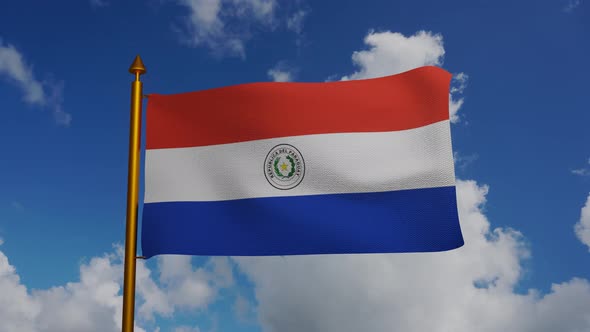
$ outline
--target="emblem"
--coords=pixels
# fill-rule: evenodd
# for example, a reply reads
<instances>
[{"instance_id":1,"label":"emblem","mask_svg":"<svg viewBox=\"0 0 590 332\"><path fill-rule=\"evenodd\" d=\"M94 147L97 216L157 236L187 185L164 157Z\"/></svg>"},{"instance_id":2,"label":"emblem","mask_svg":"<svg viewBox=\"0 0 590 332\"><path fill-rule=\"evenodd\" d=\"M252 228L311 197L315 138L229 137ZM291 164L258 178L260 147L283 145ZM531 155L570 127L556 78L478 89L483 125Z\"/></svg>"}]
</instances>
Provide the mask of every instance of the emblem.
<instances>
[{"instance_id":1,"label":"emblem","mask_svg":"<svg viewBox=\"0 0 590 332\"><path fill-rule=\"evenodd\" d=\"M301 154L294 146L286 144L283 144L273 147L266 157L264 164L264 173L267 180L272 186L278 189L285 190L291 189L300 184L303 179L305 172L305 167L304 160Z\"/></svg>"}]
</instances>

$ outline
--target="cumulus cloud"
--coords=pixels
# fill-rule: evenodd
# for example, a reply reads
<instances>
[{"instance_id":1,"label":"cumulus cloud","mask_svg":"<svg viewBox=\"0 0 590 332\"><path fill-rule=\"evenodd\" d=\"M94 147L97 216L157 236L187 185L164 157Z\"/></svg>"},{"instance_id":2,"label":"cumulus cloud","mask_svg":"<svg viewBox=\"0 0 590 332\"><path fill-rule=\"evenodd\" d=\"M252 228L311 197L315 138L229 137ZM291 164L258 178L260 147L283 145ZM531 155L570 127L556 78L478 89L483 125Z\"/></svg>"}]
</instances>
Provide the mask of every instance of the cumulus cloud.
<instances>
[{"instance_id":1,"label":"cumulus cloud","mask_svg":"<svg viewBox=\"0 0 590 332\"><path fill-rule=\"evenodd\" d=\"M357 71L349 75L342 77L343 80L354 79L362 79L386 76L403 72L422 66L429 65L441 65L445 51L443 45L443 39L442 35L425 31L421 31L411 36L407 37L400 33L387 31L383 32L372 32L365 37L364 42L370 48L367 50L355 51L352 56L353 64L359 68Z\"/></svg>"},{"instance_id":2,"label":"cumulus cloud","mask_svg":"<svg viewBox=\"0 0 590 332\"><path fill-rule=\"evenodd\" d=\"M16 272L15 268L9 264L8 258L0 251L0 290L2 294L0 298L0 330L10 332L14 331L29 332L35 331L36 327L34 323L34 318L39 314L40 308L39 304L30 297L25 287L20 283L20 279Z\"/></svg>"},{"instance_id":3,"label":"cumulus cloud","mask_svg":"<svg viewBox=\"0 0 590 332\"><path fill-rule=\"evenodd\" d=\"M291 66L285 61L280 61L272 68L267 71L267 74L269 78L276 82L289 82L295 80L296 69Z\"/></svg>"},{"instance_id":4,"label":"cumulus cloud","mask_svg":"<svg viewBox=\"0 0 590 332\"><path fill-rule=\"evenodd\" d=\"M288 82L292 81L292 73L288 71L283 71L278 69L272 68L274 69L270 69L267 73L268 75L273 81L278 82Z\"/></svg>"},{"instance_id":5,"label":"cumulus cloud","mask_svg":"<svg viewBox=\"0 0 590 332\"><path fill-rule=\"evenodd\" d=\"M22 332L35 331L51 332L64 331L120 331L120 318L122 306L121 297L117 295L120 289L119 277L123 274L121 264L114 263L114 256L110 255L94 258L80 267L80 282L73 282L43 290L37 290L29 291L21 282L15 268L9 264L8 259L4 254L0 252L0 301L0 330L9 332L16 331ZM139 327L135 331L145 331Z\"/></svg>"},{"instance_id":6,"label":"cumulus cloud","mask_svg":"<svg viewBox=\"0 0 590 332\"><path fill-rule=\"evenodd\" d=\"M276 5L275 0L181 0L178 2L189 11L189 15L185 19L184 28L182 32L183 38L190 46L206 46L218 55L224 54L245 57L245 43L250 36L248 27L253 24L268 25L273 22Z\"/></svg>"},{"instance_id":7,"label":"cumulus cloud","mask_svg":"<svg viewBox=\"0 0 590 332\"><path fill-rule=\"evenodd\" d=\"M542 296L536 289L519 295L514 289L523 273L522 263L529 257L529 251L520 233L508 228L492 228L484 212L488 187L472 181L458 181L457 186L459 212L465 243L464 247L449 252L381 255L332 255L276 257L250 257L236 258L240 268L254 281L258 303L259 320L265 331L375 331L472 331L582 331L590 329L590 285L587 280L579 279L552 285L550 294Z\"/></svg>"},{"instance_id":8,"label":"cumulus cloud","mask_svg":"<svg viewBox=\"0 0 590 332\"><path fill-rule=\"evenodd\" d=\"M158 259L160 274L160 282L166 287L166 297L170 304L178 307L192 309L203 307L209 303L215 295L215 290L209 284L210 276L206 270L202 268L193 269L190 256L163 256Z\"/></svg>"},{"instance_id":9,"label":"cumulus cloud","mask_svg":"<svg viewBox=\"0 0 590 332\"><path fill-rule=\"evenodd\" d=\"M123 253L122 248L117 247L115 252L99 257L95 257L80 266L80 280L47 289L29 290L21 282L15 268L8 262L8 258L0 251L0 319L0 331L14 332L101 331L120 331L122 310L122 283L123 267L122 263ZM203 268L194 269L190 262L190 257L164 256L158 258L159 278L145 265L144 261L138 261L136 290L137 312L136 318L140 325L153 320L155 314L169 318L178 309L202 309L211 302L219 287L230 287L233 283L233 274L227 258L210 260ZM135 331L145 331L142 327L136 326ZM185 331L199 331L195 327Z\"/></svg>"},{"instance_id":10,"label":"cumulus cloud","mask_svg":"<svg viewBox=\"0 0 590 332\"><path fill-rule=\"evenodd\" d=\"M420 31L413 35L407 37L400 33L387 31L381 32L370 31L363 41L370 48L366 50L355 51L352 56L353 64L359 69L352 74L343 76L341 80L365 79L379 77L401 73L418 67L430 65L439 66L443 64L445 52L442 35L426 31ZM459 122L460 118L458 112L465 101L461 96L467 84L468 75L461 72L454 76L449 97L449 104L450 120L454 123Z\"/></svg>"},{"instance_id":11,"label":"cumulus cloud","mask_svg":"<svg viewBox=\"0 0 590 332\"><path fill-rule=\"evenodd\" d=\"M224 257L212 257L204 267L194 267L191 261L191 256L169 255L157 256L157 263L159 275L157 281L151 278L152 272L142 265L137 274L137 290L144 302L138 306L138 311L141 318L152 321L155 313L165 317L171 317L176 309L191 310L206 308L215 298L219 289L234 286L233 271L228 259Z\"/></svg>"},{"instance_id":12,"label":"cumulus cloud","mask_svg":"<svg viewBox=\"0 0 590 332\"><path fill-rule=\"evenodd\" d=\"M165 290L156 282L155 277L152 277L152 273L145 265L144 261L138 261L136 273L136 292L141 295L142 301L136 305L136 311L139 318L148 321L154 321L154 314L158 314L165 317L170 317L174 311L174 306ZM123 252L119 253L123 258Z\"/></svg>"},{"instance_id":13,"label":"cumulus cloud","mask_svg":"<svg viewBox=\"0 0 590 332\"><path fill-rule=\"evenodd\" d=\"M590 193L584 206L581 210L579 222L575 224L574 228L577 238L590 249Z\"/></svg>"},{"instance_id":14,"label":"cumulus cloud","mask_svg":"<svg viewBox=\"0 0 590 332\"><path fill-rule=\"evenodd\" d=\"M3 43L2 39L0 39L0 76L17 86L22 90L24 101L28 104L52 109L55 120L58 124L68 126L71 121L71 115L62 110L62 98L63 84L57 83L41 82L35 78L32 67L25 62L24 57L13 45Z\"/></svg>"}]
</instances>

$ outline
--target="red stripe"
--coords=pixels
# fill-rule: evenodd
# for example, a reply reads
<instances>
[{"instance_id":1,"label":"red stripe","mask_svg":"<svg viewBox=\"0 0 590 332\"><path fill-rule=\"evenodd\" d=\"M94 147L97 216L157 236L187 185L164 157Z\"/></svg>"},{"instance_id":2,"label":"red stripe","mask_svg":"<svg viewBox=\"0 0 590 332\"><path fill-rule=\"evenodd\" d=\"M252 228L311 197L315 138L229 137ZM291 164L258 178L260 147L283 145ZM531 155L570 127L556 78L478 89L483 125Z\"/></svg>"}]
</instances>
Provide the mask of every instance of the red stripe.
<instances>
[{"instance_id":1,"label":"red stripe","mask_svg":"<svg viewBox=\"0 0 590 332\"><path fill-rule=\"evenodd\" d=\"M147 110L147 149L190 147L238 142L279 137L331 133L358 132L378 132L402 130L420 127L449 118L448 109L449 87L451 74L440 68L428 66L416 69L397 75L373 79L339 82L317 83L253 83L173 95L149 94Z\"/></svg>"}]
</instances>

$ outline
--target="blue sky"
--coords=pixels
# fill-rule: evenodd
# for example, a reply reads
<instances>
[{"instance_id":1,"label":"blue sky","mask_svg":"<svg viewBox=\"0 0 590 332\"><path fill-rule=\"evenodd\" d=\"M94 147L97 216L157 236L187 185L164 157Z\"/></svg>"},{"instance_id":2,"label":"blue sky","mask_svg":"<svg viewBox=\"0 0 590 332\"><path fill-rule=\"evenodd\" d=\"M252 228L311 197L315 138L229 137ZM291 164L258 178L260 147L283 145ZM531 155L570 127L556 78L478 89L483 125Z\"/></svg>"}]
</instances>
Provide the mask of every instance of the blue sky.
<instances>
[{"instance_id":1,"label":"blue sky","mask_svg":"<svg viewBox=\"0 0 590 332\"><path fill-rule=\"evenodd\" d=\"M120 249L124 239L130 83L133 77L126 70L136 54L141 54L148 71L142 78L145 93L176 93L248 82L282 80L309 82L390 75L424 65L439 65L455 75L450 99L455 118L452 126L461 220L467 246L449 254L431 254L265 258L163 257L140 264L137 324L146 331L392 331L492 330L499 331L590 331L590 200L590 114L588 110L588 78L590 74L590 11L586 0L525 1L307 1L245 0L177 1L129 1L99 0L58 2L24 1L5 2L0 11L0 148L0 295L0 322L1 331L116 331L120 297Z\"/></svg>"}]
</instances>

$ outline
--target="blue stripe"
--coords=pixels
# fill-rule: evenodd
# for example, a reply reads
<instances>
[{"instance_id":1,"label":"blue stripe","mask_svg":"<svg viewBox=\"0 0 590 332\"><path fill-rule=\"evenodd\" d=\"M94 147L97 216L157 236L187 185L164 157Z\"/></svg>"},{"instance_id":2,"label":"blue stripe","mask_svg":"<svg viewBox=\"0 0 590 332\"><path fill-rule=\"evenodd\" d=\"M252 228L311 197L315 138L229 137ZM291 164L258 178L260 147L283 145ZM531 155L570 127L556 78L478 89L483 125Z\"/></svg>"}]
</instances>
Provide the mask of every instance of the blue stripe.
<instances>
[{"instance_id":1,"label":"blue stripe","mask_svg":"<svg viewBox=\"0 0 590 332\"><path fill-rule=\"evenodd\" d=\"M144 256L149 257L160 254L242 256L312 254L380 253L401 252L424 252L449 250L462 246L463 242L457 214L455 187L444 187L373 193L336 194L306 196L261 198L206 202L169 202L144 204L141 242Z\"/></svg>"}]
</instances>

